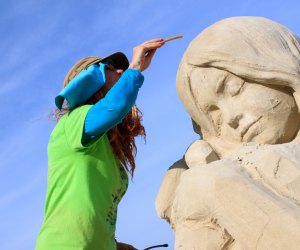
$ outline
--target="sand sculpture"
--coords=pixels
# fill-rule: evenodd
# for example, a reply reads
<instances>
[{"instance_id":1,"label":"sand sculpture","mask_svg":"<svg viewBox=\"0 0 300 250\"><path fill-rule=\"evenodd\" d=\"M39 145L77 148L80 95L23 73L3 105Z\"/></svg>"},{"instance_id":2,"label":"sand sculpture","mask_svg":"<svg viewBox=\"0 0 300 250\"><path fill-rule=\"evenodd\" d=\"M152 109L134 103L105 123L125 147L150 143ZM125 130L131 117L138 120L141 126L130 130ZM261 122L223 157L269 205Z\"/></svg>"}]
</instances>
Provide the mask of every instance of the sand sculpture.
<instances>
[{"instance_id":1,"label":"sand sculpture","mask_svg":"<svg viewBox=\"0 0 300 250\"><path fill-rule=\"evenodd\" d=\"M159 215L169 222L175 234L175 249L281 249L300 249L300 146L299 141L300 109L300 39L285 27L268 19L257 17L235 17L222 20L205 29L191 42L184 55L179 67L177 77L177 90L182 103L194 122L194 129L201 137L190 145L183 158L170 167L164 178L156 202L156 209Z\"/></svg>"}]
</instances>

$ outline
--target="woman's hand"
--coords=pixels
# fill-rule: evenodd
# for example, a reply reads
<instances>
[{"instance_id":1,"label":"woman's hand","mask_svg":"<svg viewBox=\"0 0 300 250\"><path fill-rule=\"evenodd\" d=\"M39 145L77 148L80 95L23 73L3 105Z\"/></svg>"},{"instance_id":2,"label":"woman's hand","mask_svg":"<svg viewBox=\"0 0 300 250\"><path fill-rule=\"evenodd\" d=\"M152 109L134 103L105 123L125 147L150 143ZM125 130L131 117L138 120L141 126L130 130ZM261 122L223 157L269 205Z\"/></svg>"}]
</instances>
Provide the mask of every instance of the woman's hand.
<instances>
[{"instance_id":1,"label":"woman's hand","mask_svg":"<svg viewBox=\"0 0 300 250\"><path fill-rule=\"evenodd\" d=\"M164 45L164 39L160 38L157 39L149 40L138 46L133 49L133 57L131 62L129 66L129 68L135 69L141 72L147 69L151 62L152 58L153 57L155 53L157 48L159 48Z\"/></svg>"},{"instance_id":2,"label":"woman's hand","mask_svg":"<svg viewBox=\"0 0 300 250\"><path fill-rule=\"evenodd\" d=\"M117 242L117 250L139 250L135 248L131 245L120 242Z\"/></svg>"}]
</instances>

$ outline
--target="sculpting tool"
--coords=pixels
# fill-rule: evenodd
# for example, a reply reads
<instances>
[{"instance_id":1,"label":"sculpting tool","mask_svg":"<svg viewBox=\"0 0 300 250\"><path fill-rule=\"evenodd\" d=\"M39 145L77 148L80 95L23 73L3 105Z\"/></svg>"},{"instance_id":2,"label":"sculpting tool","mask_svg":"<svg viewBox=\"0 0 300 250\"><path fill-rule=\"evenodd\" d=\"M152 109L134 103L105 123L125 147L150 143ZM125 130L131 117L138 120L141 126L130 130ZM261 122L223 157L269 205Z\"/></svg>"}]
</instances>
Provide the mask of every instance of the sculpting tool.
<instances>
[{"instance_id":1,"label":"sculpting tool","mask_svg":"<svg viewBox=\"0 0 300 250\"><path fill-rule=\"evenodd\" d=\"M164 41L165 43L176 39L183 38L183 35L176 35L171 37L170 37L166 39L164 39Z\"/></svg>"}]
</instances>

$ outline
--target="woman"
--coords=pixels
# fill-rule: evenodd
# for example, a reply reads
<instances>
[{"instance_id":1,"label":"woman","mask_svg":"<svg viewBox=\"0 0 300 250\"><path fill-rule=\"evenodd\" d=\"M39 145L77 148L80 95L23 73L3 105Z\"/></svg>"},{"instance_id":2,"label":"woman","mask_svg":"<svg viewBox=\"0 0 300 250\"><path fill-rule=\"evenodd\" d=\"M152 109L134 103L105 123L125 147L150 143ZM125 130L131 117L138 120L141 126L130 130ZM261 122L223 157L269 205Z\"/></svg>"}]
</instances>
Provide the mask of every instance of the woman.
<instances>
[{"instance_id":1,"label":"woman","mask_svg":"<svg viewBox=\"0 0 300 250\"><path fill-rule=\"evenodd\" d=\"M117 213L117 206L127 188L127 171L133 176L135 167L134 157L136 153L135 136L141 135L145 136L145 131L141 123L140 113L129 112L134 105L139 89L143 82L144 78L141 72L147 69L156 50L164 44L163 39L152 39L134 48L132 61L130 65L124 53L117 52L105 58L90 57L82 59L74 65L65 78L63 91L56 98L56 104L60 110L57 112L58 122L51 135L48 146L48 183L44 222L38 237L36 249L61 249L101 249L105 250L116 249L135 249L133 246L115 242L115 229ZM62 105L64 98L68 101L67 105Z\"/></svg>"}]
</instances>

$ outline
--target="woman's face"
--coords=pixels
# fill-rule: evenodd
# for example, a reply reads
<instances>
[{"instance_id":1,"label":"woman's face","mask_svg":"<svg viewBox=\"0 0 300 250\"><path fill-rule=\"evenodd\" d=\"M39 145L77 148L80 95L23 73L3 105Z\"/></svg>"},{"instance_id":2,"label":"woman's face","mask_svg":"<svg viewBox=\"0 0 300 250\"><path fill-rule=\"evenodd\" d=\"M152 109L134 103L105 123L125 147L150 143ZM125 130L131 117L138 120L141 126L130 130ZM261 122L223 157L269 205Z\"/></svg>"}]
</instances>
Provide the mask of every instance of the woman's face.
<instances>
[{"instance_id":1,"label":"woman's face","mask_svg":"<svg viewBox=\"0 0 300 250\"><path fill-rule=\"evenodd\" d=\"M292 140L298 131L300 121L297 107L292 94L286 89L281 89L254 83L247 82L234 75L224 71L212 68L195 68L190 75L190 80L193 94L196 99L196 103L198 111L204 113L212 125L213 132L202 130L204 138L214 135L224 141L233 142L254 142L267 144L284 143ZM201 120L198 122L201 128Z\"/></svg>"}]
</instances>

